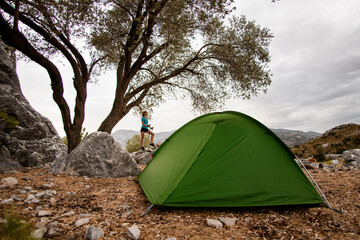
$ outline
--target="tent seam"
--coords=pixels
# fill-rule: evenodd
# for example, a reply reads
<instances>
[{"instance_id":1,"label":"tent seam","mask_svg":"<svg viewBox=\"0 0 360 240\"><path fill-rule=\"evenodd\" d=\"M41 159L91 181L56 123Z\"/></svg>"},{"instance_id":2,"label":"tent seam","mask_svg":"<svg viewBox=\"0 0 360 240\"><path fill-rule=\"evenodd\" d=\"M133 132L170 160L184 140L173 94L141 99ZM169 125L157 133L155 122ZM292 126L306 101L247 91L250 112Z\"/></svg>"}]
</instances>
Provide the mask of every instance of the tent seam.
<instances>
[{"instance_id":1,"label":"tent seam","mask_svg":"<svg viewBox=\"0 0 360 240\"><path fill-rule=\"evenodd\" d=\"M162 204L166 202L169 198L173 192L177 187L183 178L189 171L196 161L196 160L200 154L201 153L216 129L217 123L213 123L213 125L210 130L206 137L206 139L203 144L199 147L200 150L195 153L193 158L192 159L191 163L184 174L183 174L181 178L177 178L180 179L182 179L181 180L177 182L169 194L166 198L162 203Z\"/></svg>"}]
</instances>

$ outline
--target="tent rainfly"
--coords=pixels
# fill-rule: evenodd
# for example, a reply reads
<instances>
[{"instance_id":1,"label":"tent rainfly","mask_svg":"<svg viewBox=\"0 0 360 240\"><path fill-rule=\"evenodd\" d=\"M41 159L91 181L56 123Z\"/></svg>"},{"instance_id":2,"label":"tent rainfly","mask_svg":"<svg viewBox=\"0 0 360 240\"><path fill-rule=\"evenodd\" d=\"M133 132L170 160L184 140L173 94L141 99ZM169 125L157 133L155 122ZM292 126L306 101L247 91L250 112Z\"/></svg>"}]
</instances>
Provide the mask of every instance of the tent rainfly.
<instances>
[{"instance_id":1,"label":"tent rainfly","mask_svg":"<svg viewBox=\"0 0 360 240\"><path fill-rule=\"evenodd\" d=\"M147 197L152 204L170 206L205 207L239 207L313 204L324 203L322 198L294 159L295 155L272 131L258 121L244 114L237 112L227 111L219 113L212 113L201 116L187 123L170 136L154 153L151 161L138 177L139 182Z\"/></svg>"}]
</instances>

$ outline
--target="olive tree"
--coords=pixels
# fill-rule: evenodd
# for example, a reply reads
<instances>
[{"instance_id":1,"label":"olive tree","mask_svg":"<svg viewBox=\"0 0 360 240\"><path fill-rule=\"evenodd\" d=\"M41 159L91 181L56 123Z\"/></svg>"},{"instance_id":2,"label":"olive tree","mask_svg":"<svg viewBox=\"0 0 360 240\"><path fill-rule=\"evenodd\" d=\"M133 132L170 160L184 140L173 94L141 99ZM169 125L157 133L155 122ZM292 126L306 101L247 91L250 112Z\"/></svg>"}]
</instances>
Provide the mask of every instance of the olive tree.
<instances>
[{"instance_id":1,"label":"olive tree","mask_svg":"<svg viewBox=\"0 0 360 240\"><path fill-rule=\"evenodd\" d=\"M96 47L98 56L116 68L116 91L111 111L101 124L98 130L110 133L115 125L133 108L150 110L170 97L191 99L194 109L200 112L207 112L223 106L226 100L235 97L247 98L266 90L271 81L267 65L270 60L268 48L272 36L267 28L262 28L243 16L239 17L231 16L233 0L108 0L109 7L101 17L102 24L94 27L91 34L91 44Z\"/></svg>"},{"instance_id":2,"label":"olive tree","mask_svg":"<svg viewBox=\"0 0 360 240\"><path fill-rule=\"evenodd\" d=\"M69 153L79 144L81 131L85 116L85 105L87 94L87 86L96 66L116 68L116 90L111 111L101 124L98 130L110 133L114 126L132 109L140 109L146 107L148 111L160 104L170 97L190 99L195 110L205 112L220 108L230 97L240 97L247 98L266 90L271 81L267 64L270 60L268 48L272 36L267 28L262 28L244 17L231 16L233 0L56 0L0 0L0 34L3 41L46 69L50 77L53 97L61 112L64 128L69 144ZM76 91L76 96L73 117L65 97L62 77L53 56L58 56L68 62L73 71L73 84Z\"/></svg>"},{"instance_id":3,"label":"olive tree","mask_svg":"<svg viewBox=\"0 0 360 240\"><path fill-rule=\"evenodd\" d=\"M0 0L0 29L1 39L8 45L18 50L23 54L46 69L50 77L54 100L60 109L65 132L68 140L68 152L72 150L79 144L82 127L85 116L85 105L87 94L87 86L92 72L95 66L101 59L92 58L87 64L81 51L81 47L76 46L75 41L84 42L88 37L87 26L96 22L97 11L96 4L100 1L80 0L64 0L60 1L54 0ZM71 117L71 112L68 104L63 94L64 92L63 79L54 59L56 55L68 62L73 71L73 85L76 91L75 107L73 117Z\"/></svg>"}]
</instances>

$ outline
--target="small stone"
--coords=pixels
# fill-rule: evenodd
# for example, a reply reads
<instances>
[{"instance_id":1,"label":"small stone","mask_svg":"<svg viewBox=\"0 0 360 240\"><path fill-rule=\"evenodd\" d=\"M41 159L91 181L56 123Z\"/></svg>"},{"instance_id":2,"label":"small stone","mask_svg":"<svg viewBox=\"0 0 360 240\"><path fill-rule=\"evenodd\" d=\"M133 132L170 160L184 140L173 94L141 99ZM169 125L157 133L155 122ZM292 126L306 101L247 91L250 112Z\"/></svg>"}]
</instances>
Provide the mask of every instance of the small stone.
<instances>
[{"instance_id":1,"label":"small stone","mask_svg":"<svg viewBox=\"0 0 360 240\"><path fill-rule=\"evenodd\" d=\"M5 187L9 187L11 188L18 184L17 178L16 180L14 177L7 177L9 178L5 178L1 179L1 185L4 185Z\"/></svg>"},{"instance_id":2,"label":"small stone","mask_svg":"<svg viewBox=\"0 0 360 240\"><path fill-rule=\"evenodd\" d=\"M51 188L53 186L50 184L43 184L43 187L47 188Z\"/></svg>"},{"instance_id":3,"label":"small stone","mask_svg":"<svg viewBox=\"0 0 360 240\"><path fill-rule=\"evenodd\" d=\"M56 199L52 197L51 199L50 197L50 203L51 205L55 205L57 201Z\"/></svg>"},{"instance_id":4,"label":"small stone","mask_svg":"<svg viewBox=\"0 0 360 240\"><path fill-rule=\"evenodd\" d=\"M45 209L41 206L38 206L34 209L37 210L42 210Z\"/></svg>"},{"instance_id":5,"label":"small stone","mask_svg":"<svg viewBox=\"0 0 360 240\"><path fill-rule=\"evenodd\" d=\"M224 225L229 226L234 226L236 224L237 218L236 218L220 217L219 219Z\"/></svg>"},{"instance_id":6,"label":"small stone","mask_svg":"<svg viewBox=\"0 0 360 240\"><path fill-rule=\"evenodd\" d=\"M208 226L215 228L222 228L223 226L223 225L219 220L215 219L206 219L206 222Z\"/></svg>"},{"instance_id":7,"label":"small stone","mask_svg":"<svg viewBox=\"0 0 360 240\"><path fill-rule=\"evenodd\" d=\"M39 199L42 198L45 194L45 192L40 192L36 194L35 197Z\"/></svg>"},{"instance_id":8,"label":"small stone","mask_svg":"<svg viewBox=\"0 0 360 240\"><path fill-rule=\"evenodd\" d=\"M92 215L90 213L86 213L84 214L80 214L80 217L90 217Z\"/></svg>"},{"instance_id":9,"label":"small stone","mask_svg":"<svg viewBox=\"0 0 360 240\"><path fill-rule=\"evenodd\" d=\"M24 190L29 192L32 191L32 187L24 187Z\"/></svg>"},{"instance_id":10,"label":"small stone","mask_svg":"<svg viewBox=\"0 0 360 240\"><path fill-rule=\"evenodd\" d=\"M118 207L121 209L125 210L126 209L130 209L131 207L130 206L125 204L122 204Z\"/></svg>"},{"instance_id":11,"label":"small stone","mask_svg":"<svg viewBox=\"0 0 360 240\"><path fill-rule=\"evenodd\" d=\"M54 236L55 236L59 233L53 228L51 228L47 231L47 235L51 237Z\"/></svg>"},{"instance_id":12,"label":"small stone","mask_svg":"<svg viewBox=\"0 0 360 240\"><path fill-rule=\"evenodd\" d=\"M140 231L138 227L134 224L132 227L128 228L127 227L126 236L127 236L131 239L136 240L138 239L140 235Z\"/></svg>"},{"instance_id":13,"label":"small stone","mask_svg":"<svg viewBox=\"0 0 360 240\"><path fill-rule=\"evenodd\" d=\"M39 203L39 201L34 195L30 194L29 194L26 200L25 201L25 202L30 203Z\"/></svg>"},{"instance_id":14,"label":"small stone","mask_svg":"<svg viewBox=\"0 0 360 240\"><path fill-rule=\"evenodd\" d=\"M17 189L15 190L20 194L26 194L26 191L25 190Z\"/></svg>"},{"instance_id":15,"label":"small stone","mask_svg":"<svg viewBox=\"0 0 360 240\"><path fill-rule=\"evenodd\" d=\"M48 178L44 180L47 180L45 181L53 182L53 178Z\"/></svg>"},{"instance_id":16,"label":"small stone","mask_svg":"<svg viewBox=\"0 0 360 240\"><path fill-rule=\"evenodd\" d=\"M88 223L89 223L90 219L88 218L84 218L80 219L75 222L75 226L78 227L79 227Z\"/></svg>"},{"instance_id":17,"label":"small stone","mask_svg":"<svg viewBox=\"0 0 360 240\"><path fill-rule=\"evenodd\" d=\"M85 235L86 239L93 240L98 239L104 237L104 233L102 229L92 226L90 226L87 230Z\"/></svg>"},{"instance_id":18,"label":"small stone","mask_svg":"<svg viewBox=\"0 0 360 240\"><path fill-rule=\"evenodd\" d=\"M90 190L90 186L88 185L86 185L85 188L86 190Z\"/></svg>"},{"instance_id":19,"label":"small stone","mask_svg":"<svg viewBox=\"0 0 360 240\"><path fill-rule=\"evenodd\" d=\"M35 223L37 224L35 225L37 229L45 228L46 226L46 222L37 222L39 223Z\"/></svg>"},{"instance_id":20,"label":"small stone","mask_svg":"<svg viewBox=\"0 0 360 240\"><path fill-rule=\"evenodd\" d=\"M34 230L31 234L31 238L32 237L36 239L43 239L43 237L47 230L46 228L40 228L42 229L38 229Z\"/></svg>"},{"instance_id":21,"label":"small stone","mask_svg":"<svg viewBox=\"0 0 360 240\"><path fill-rule=\"evenodd\" d=\"M170 237L165 240L177 240L177 238L175 237Z\"/></svg>"},{"instance_id":22,"label":"small stone","mask_svg":"<svg viewBox=\"0 0 360 240\"><path fill-rule=\"evenodd\" d=\"M9 197L13 199L13 200L20 201L22 201L26 199L23 197L18 196L14 194L13 194Z\"/></svg>"},{"instance_id":23,"label":"small stone","mask_svg":"<svg viewBox=\"0 0 360 240\"><path fill-rule=\"evenodd\" d=\"M128 217L133 213L131 209L130 211L127 212L122 215L123 218L127 218Z\"/></svg>"},{"instance_id":24,"label":"small stone","mask_svg":"<svg viewBox=\"0 0 360 240\"><path fill-rule=\"evenodd\" d=\"M52 212L51 211L47 211L41 210L38 212L38 216L41 217L48 216L52 215Z\"/></svg>"},{"instance_id":25,"label":"small stone","mask_svg":"<svg viewBox=\"0 0 360 240\"><path fill-rule=\"evenodd\" d=\"M50 223L49 222L48 227L54 228L57 227L58 223L58 221L55 221Z\"/></svg>"},{"instance_id":26,"label":"small stone","mask_svg":"<svg viewBox=\"0 0 360 240\"><path fill-rule=\"evenodd\" d=\"M13 204L14 201L11 197L10 199L6 199L2 201L1 200L1 204L5 204L9 205Z\"/></svg>"},{"instance_id":27,"label":"small stone","mask_svg":"<svg viewBox=\"0 0 360 240\"><path fill-rule=\"evenodd\" d=\"M75 214L76 213L72 210L66 213L62 214L62 216L71 216Z\"/></svg>"}]
</instances>

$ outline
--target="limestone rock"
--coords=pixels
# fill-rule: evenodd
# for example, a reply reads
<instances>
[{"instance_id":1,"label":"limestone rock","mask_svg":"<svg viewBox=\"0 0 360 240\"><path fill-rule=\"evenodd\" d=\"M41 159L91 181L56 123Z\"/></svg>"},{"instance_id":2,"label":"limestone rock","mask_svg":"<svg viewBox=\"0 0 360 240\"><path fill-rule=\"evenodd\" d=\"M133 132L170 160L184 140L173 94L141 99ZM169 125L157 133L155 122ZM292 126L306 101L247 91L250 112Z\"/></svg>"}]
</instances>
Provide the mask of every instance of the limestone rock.
<instances>
[{"instance_id":1,"label":"limestone rock","mask_svg":"<svg viewBox=\"0 0 360 240\"><path fill-rule=\"evenodd\" d=\"M138 239L140 235L140 231L138 227L134 224L132 227L128 228L127 227L126 235L131 239L136 240Z\"/></svg>"},{"instance_id":2,"label":"limestone rock","mask_svg":"<svg viewBox=\"0 0 360 240\"><path fill-rule=\"evenodd\" d=\"M75 226L78 227L79 227L88 223L89 223L90 219L88 218L84 218L80 219L75 222Z\"/></svg>"},{"instance_id":3,"label":"limestone rock","mask_svg":"<svg viewBox=\"0 0 360 240\"><path fill-rule=\"evenodd\" d=\"M1 179L1 185L4 185L5 187L9 187L11 188L18 184L18 180L12 177L7 177L9 178L5 178Z\"/></svg>"},{"instance_id":4,"label":"limestone rock","mask_svg":"<svg viewBox=\"0 0 360 240\"><path fill-rule=\"evenodd\" d=\"M236 224L237 218L236 218L220 217L219 220L220 221L226 226L234 226Z\"/></svg>"},{"instance_id":5,"label":"limestone rock","mask_svg":"<svg viewBox=\"0 0 360 240\"><path fill-rule=\"evenodd\" d=\"M156 149L148 149L148 148L144 150L146 151L141 150L136 152L131 153L132 158L139 164L142 165L146 165L151 161L152 157L153 154Z\"/></svg>"},{"instance_id":6,"label":"limestone rock","mask_svg":"<svg viewBox=\"0 0 360 240\"><path fill-rule=\"evenodd\" d=\"M2 201L1 200L1 204L9 205L13 204L14 200L11 198L7 199L6 199Z\"/></svg>"},{"instance_id":7,"label":"limestone rock","mask_svg":"<svg viewBox=\"0 0 360 240\"><path fill-rule=\"evenodd\" d=\"M87 137L65 158L56 160L51 167L50 172L55 173L93 177L122 177L135 176L139 174L141 170L127 151L108 134L104 132L94 132Z\"/></svg>"},{"instance_id":8,"label":"limestone rock","mask_svg":"<svg viewBox=\"0 0 360 240\"><path fill-rule=\"evenodd\" d=\"M39 228L41 229L37 229L32 232L31 237L35 239L43 239L43 237L47 230L46 228Z\"/></svg>"},{"instance_id":9,"label":"limestone rock","mask_svg":"<svg viewBox=\"0 0 360 240\"><path fill-rule=\"evenodd\" d=\"M0 124L0 146L2 146L0 150L0 171L18 170L20 165L27 166L43 166L47 163L51 162L58 158L63 158L67 153L67 148L62 142L57 132L50 121L35 110L31 106L24 96L21 91L19 80L16 73L13 62L10 60L6 48L8 47L0 41L0 111L15 118L19 123L19 125L8 129L2 120ZM19 163L17 164L10 160L14 160Z\"/></svg>"},{"instance_id":10,"label":"limestone rock","mask_svg":"<svg viewBox=\"0 0 360 240\"><path fill-rule=\"evenodd\" d=\"M46 211L42 210L38 212L38 215L39 217L50 216L52 215L52 212L50 211Z\"/></svg>"},{"instance_id":11,"label":"limestone rock","mask_svg":"<svg viewBox=\"0 0 360 240\"><path fill-rule=\"evenodd\" d=\"M92 226L90 226L87 230L85 235L86 239L93 240L98 239L104 237L104 233L102 229Z\"/></svg>"},{"instance_id":12,"label":"limestone rock","mask_svg":"<svg viewBox=\"0 0 360 240\"><path fill-rule=\"evenodd\" d=\"M208 226L215 228L222 228L223 226L222 222L218 221L220 220L214 219L206 219L206 222Z\"/></svg>"}]
</instances>

